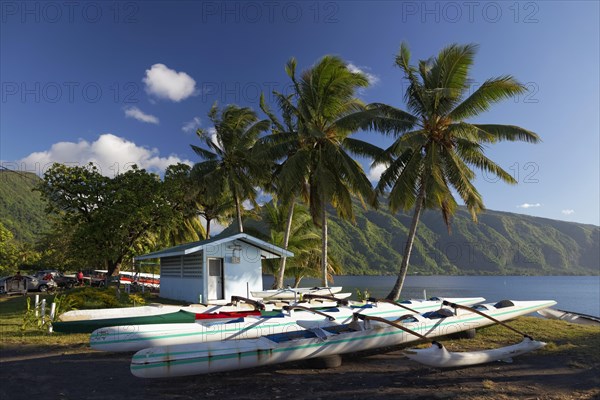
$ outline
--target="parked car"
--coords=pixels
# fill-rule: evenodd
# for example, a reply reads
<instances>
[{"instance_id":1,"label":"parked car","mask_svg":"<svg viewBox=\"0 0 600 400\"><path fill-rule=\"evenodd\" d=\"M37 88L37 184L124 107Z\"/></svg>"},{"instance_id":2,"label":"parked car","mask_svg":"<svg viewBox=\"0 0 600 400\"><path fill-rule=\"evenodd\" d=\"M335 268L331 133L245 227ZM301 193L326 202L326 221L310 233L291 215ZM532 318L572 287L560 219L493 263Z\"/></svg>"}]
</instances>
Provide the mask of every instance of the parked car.
<instances>
[{"instance_id":1,"label":"parked car","mask_svg":"<svg viewBox=\"0 0 600 400\"><path fill-rule=\"evenodd\" d=\"M105 274L94 271L84 271L84 283L87 285L98 287L104 287L106 282L106 278Z\"/></svg>"},{"instance_id":2,"label":"parked car","mask_svg":"<svg viewBox=\"0 0 600 400\"><path fill-rule=\"evenodd\" d=\"M23 275L21 278L26 284L27 291L37 291L44 292L55 289L58 285L52 280L47 280L39 279L33 276L27 275ZM23 287L16 282L14 276L9 276L0 279L0 293L10 292L20 292Z\"/></svg>"},{"instance_id":3,"label":"parked car","mask_svg":"<svg viewBox=\"0 0 600 400\"><path fill-rule=\"evenodd\" d=\"M59 274L54 275L53 279L57 286L63 288L70 289L78 284L78 281L75 275L69 275L61 273L57 273Z\"/></svg>"},{"instance_id":4,"label":"parked car","mask_svg":"<svg viewBox=\"0 0 600 400\"><path fill-rule=\"evenodd\" d=\"M50 280L50 278L55 276L59 274L59 271L55 270L40 270L42 271L37 271L33 276L36 278L46 280Z\"/></svg>"},{"instance_id":5,"label":"parked car","mask_svg":"<svg viewBox=\"0 0 600 400\"><path fill-rule=\"evenodd\" d=\"M27 275L23 276L27 283L27 287L28 291L37 291L44 292L55 289L58 285L52 280L46 280L37 278L34 276Z\"/></svg>"}]
</instances>

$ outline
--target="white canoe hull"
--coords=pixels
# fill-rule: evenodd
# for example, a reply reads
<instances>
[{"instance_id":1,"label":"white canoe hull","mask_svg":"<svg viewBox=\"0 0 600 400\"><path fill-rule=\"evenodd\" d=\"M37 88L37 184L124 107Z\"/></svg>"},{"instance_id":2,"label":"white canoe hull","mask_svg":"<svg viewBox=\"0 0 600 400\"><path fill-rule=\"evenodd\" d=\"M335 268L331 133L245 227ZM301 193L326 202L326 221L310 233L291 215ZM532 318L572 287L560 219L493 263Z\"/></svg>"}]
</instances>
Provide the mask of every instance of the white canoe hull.
<instances>
[{"instance_id":1,"label":"white canoe hull","mask_svg":"<svg viewBox=\"0 0 600 400\"><path fill-rule=\"evenodd\" d=\"M87 310L74 310L61 314L59 319L64 322L71 321L94 320L121 318L126 318L152 316L163 315L180 311L185 311L196 314L209 313L247 311L255 309L252 305L245 303L240 303L237 305L201 305L201 304L186 306L180 306L157 304L153 304L145 306L118 308L93 309Z\"/></svg>"},{"instance_id":2,"label":"white canoe hull","mask_svg":"<svg viewBox=\"0 0 600 400\"><path fill-rule=\"evenodd\" d=\"M385 302L381 302L357 307L341 307L332 311L322 310L327 314L335 317L335 321L329 321L326 317L306 311L293 311L286 316L278 317L246 317L238 322L166 324L140 325L131 325L108 327L95 330L90 337L90 347L95 350L117 352L131 352L151 347L176 345L192 343L202 343L225 340L251 339L272 334L302 330L306 328L312 328L351 323L354 312L389 319L395 319L410 312L402 308ZM442 305L442 301L422 300L412 300L403 304L418 312L425 312L439 309ZM445 300L464 305L472 305L485 300L480 298L449 298ZM296 323L301 320L302 326Z\"/></svg>"},{"instance_id":3,"label":"white canoe hull","mask_svg":"<svg viewBox=\"0 0 600 400\"><path fill-rule=\"evenodd\" d=\"M366 322L356 323L365 330L352 331L328 335L324 338L317 337L293 339L278 343L266 337L249 340L236 340L158 347L141 350L133 356L130 369L134 376L152 378L186 376L241 369L338 354L343 354L395 345L420 340L415 336L393 327L377 328ZM494 324L491 320L474 313L440 319L429 320L419 316L417 321L402 325L430 338ZM513 306L497 309L491 307L486 313L501 321L506 320L552 306L557 303L553 301L528 301L526 302L514 302ZM304 332L293 332L300 335Z\"/></svg>"},{"instance_id":4,"label":"white canoe hull","mask_svg":"<svg viewBox=\"0 0 600 400\"><path fill-rule=\"evenodd\" d=\"M534 340L524 337L523 341L518 344L495 349L469 352L449 352L443 345L441 348L434 344L425 349L411 349L404 351L405 355L410 359L425 365L440 368L462 367L509 359L544 347L546 343Z\"/></svg>"},{"instance_id":5,"label":"white canoe hull","mask_svg":"<svg viewBox=\"0 0 600 400\"><path fill-rule=\"evenodd\" d=\"M300 296L304 294L309 294L333 296L341 291L343 287L325 287L321 288L291 288L276 290L254 291L250 292L253 297L262 299L266 300L275 299L299 299Z\"/></svg>"}]
</instances>

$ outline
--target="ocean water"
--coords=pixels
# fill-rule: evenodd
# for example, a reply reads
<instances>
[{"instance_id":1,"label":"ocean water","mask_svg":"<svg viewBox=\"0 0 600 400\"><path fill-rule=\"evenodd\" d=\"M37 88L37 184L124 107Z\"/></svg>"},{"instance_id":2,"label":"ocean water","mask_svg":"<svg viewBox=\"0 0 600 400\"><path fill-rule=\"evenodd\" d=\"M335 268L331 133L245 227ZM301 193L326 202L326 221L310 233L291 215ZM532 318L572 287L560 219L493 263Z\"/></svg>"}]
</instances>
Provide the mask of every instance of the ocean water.
<instances>
[{"instance_id":1,"label":"ocean water","mask_svg":"<svg viewBox=\"0 0 600 400\"><path fill-rule=\"evenodd\" d=\"M600 276L408 276L401 294L402 299L413 298L423 298L425 292L427 297L437 296L442 297L485 297L487 302L496 302L504 299L521 300L544 300L548 299L557 301L555 308L593 315L600 316ZM385 297L394 285L396 276L336 276L330 286L343 286L343 292L353 292L352 298L357 299L357 290L363 291L367 289L372 297ZM304 279L300 285L304 287L319 286L320 280L316 279ZM270 287L273 281L273 276L264 276L264 288Z\"/></svg>"}]
</instances>

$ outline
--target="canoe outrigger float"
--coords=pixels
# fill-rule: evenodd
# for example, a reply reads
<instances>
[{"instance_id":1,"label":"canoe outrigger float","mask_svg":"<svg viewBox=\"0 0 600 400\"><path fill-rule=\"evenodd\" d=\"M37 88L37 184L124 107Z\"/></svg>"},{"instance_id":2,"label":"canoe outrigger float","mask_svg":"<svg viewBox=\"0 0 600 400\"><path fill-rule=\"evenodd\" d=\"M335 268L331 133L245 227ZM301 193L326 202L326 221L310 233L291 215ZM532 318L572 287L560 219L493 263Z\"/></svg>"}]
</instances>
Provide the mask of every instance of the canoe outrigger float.
<instances>
[{"instance_id":1,"label":"canoe outrigger float","mask_svg":"<svg viewBox=\"0 0 600 400\"><path fill-rule=\"evenodd\" d=\"M363 321L357 319L348 324L269 335L249 340L233 340L158 347L141 350L133 356L130 368L133 375L145 378L176 377L242 369L291 361L342 354L397 345L418 340L423 336L427 339L494 324L488 317L492 317L497 321L504 321L555 305L555 301L546 300L542 301L505 301L495 304L486 304L477 307L485 316L472 312L459 313L447 308L421 315L410 313L396 322L418 334L418 336L392 326L367 319ZM297 321L298 325L303 326L303 321Z\"/></svg>"},{"instance_id":2,"label":"canoe outrigger float","mask_svg":"<svg viewBox=\"0 0 600 400\"><path fill-rule=\"evenodd\" d=\"M600 326L600 317L591 315L562 310L558 309L548 308L537 312L545 318L552 319L557 319L566 321L566 322L579 324L596 326Z\"/></svg>"},{"instance_id":3,"label":"canoe outrigger float","mask_svg":"<svg viewBox=\"0 0 600 400\"><path fill-rule=\"evenodd\" d=\"M204 321L196 321L202 323L137 325L105 327L95 330L90 337L90 347L95 350L118 352L135 351L150 347L229 340L237 340L250 339L273 334L303 330L307 327L322 327L332 325L342 325L352 322L354 314L369 315L392 320L410 312L416 314L439 309L443 303L443 299L427 300L410 300L399 303L373 300L368 303L352 303L327 296L313 295L304 295L309 299L337 300L339 304L335 307L315 310L300 304L291 305L284 308L287 312L274 316L249 316L225 322L211 323ZM470 305L482 302L485 298L449 298L445 300L466 305ZM296 320L303 320L304 326L298 326Z\"/></svg>"},{"instance_id":4,"label":"canoe outrigger float","mask_svg":"<svg viewBox=\"0 0 600 400\"><path fill-rule=\"evenodd\" d=\"M407 357L423 364L439 368L462 367L486 363L500 360L505 361L512 360L513 357L545 347L546 343L534 340L531 336L516 329L499 320L479 309L477 307L471 308L465 306L444 301L444 305L448 305L456 309L464 309L486 318L507 328L524 337L524 339L518 344L495 349L470 352L448 352L443 345L437 341L433 341L431 346L426 349L409 349L404 352ZM427 341L428 338L415 332L413 334ZM507 306L501 302L494 306L500 309L499 305ZM400 328L406 331L405 327L398 327Z\"/></svg>"}]
</instances>

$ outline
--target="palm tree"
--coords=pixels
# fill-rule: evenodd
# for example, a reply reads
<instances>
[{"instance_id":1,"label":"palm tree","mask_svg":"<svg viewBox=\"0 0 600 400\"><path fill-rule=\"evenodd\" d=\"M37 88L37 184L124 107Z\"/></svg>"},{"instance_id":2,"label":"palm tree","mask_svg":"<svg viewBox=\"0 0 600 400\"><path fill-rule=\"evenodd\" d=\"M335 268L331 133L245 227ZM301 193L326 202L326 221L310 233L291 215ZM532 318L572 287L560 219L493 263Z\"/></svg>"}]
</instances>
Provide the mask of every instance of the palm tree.
<instances>
[{"instance_id":1,"label":"palm tree","mask_svg":"<svg viewBox=\"0 0 600 400\"><path fill-rule=\"evenodd\" d=\"M349 153L372 157L379 154L380 149L363 141L348 137L362 125L369 125L365 120L356 117L357 113L364 113L366 109L362 102L355 97L356 90L368 86L368 80L364 74L350 71L340 58L326 55L312 67L302 73L300 77L296 78L296 62L293 58L286 64L286 71L292 82L292 93L286 96L276 92L279 105L285 118L293 118L297 131L293 132L281 132L271 138L275 155L273 159L285 158L278 172L281 193L298 193L298 189L306 184L311 215L314 223L321 227L322 234L321 265L323 286L328 286L327 221L327 205L331 204L342 218L354 218L352 207L352 194L357 195L362 202L364 196L374 200L371 184L359 163L352 159Z\"/></svg>"},{"instance_id":2,"label":"palm tree","mask_svg":"<svg viewBox=\"0 0 600 400\"><path fill-rule=\"evenodd\" d=\"M214 189L210 196L218 197L223 187L227 186L235 203L237 222L239 232L243 232L242 217L242 202L247 199L257 206L256 199L256 186L267 177L269 166L266 161L253 156L252 148L262 133L268 129L270 124L268 120L259 121L255 112L248 108L243 108L233 105L228 105L220 112L215 102L208 115L214 126L214 131L210 130L198 129L197 134L204 144L204 148L199 146L191 145L192 148L204 161L195 165L194 168L199 176L203 176L212 184L208 187Z\"/></svg>"},{"instance_id":3,"label":"palm tree","mask_svg":"<svg viewBox=\"0 0 600 400\"><path fill-rule=\"evenodd\" d=\"M273 200L262 207L262 216L261 220L269 227L269 235L268 240L272 243L282 247L287 236L288 241L286 248L294 253L294 257L289 260L288 267L288 272L301 267L309 255L320 249L320 236L318 231L313 223L308 209L303 205L299 204L295 204L292 214L291 224L288 224L289 218L289 205L274 198ZM265 265L271 272L281 272L280 264L278 265L277 260L266 260ZM283 287L283 283L279 287Z\"/></svg>"},{"instance_id":4,"label":"palm tree","mask_svg":"<svg viewBox=\"0 0 600 400\"><path fill-rule=\"evenodd\" d=\"M307 186L305 180L297 182L297 186L293 188L289 185L285 185L287 192L282 190L283 184L279 181L281 166L275 162L281 158L285 159L293 155L300 146L300 140L297 121L290 109L285 107L285 102L291 100L291 95L286 96L274 91L282 113L283 122L274 114L266 103L262 93L260 99L260 107L272 122L272 134L261 139L254 148L257 153L257 157L266 157L275 161L274 179L271 183L271 190L287 207L287 216L285 226L283 230L283 240L280 244L284 249L288 250L297 198L301 196L303 200L308 201ZM279 259L279 266L275 273L272 289L283 289L287 258L284 256Z\"/></svg>"},{"instance_id":5,"label":"palm tree","mask_svg":"<svg viewBox=\"0 0 600 400\"><path fill-rule=\"evenodd\" d=\"M398 300L404 282L422 208L440 209L446 225L450 231L450 219L458 205L452 193L453 188L471 213L473 220L477 222L477 214L485 209L482 198L473 184L475 176L473 168L494 174L506 183L515 184L515 179L484 154L486 145L504 140L535 143L540 140L537 134L517 126L465 122L489 109L492 104L525 92L525 87L509 75L488 79L475 91L469 95L470 84L469 73L477 47L476 45L451 45L443 49L436 58L420 61L418 67L410 66L410 53L407 45L403 43L395 63L403 72L408 82L405 99L409 112L404 111L382 104L373 104L368 107L382 115L378 128L398 136L396 140L376 162L388 165L377 186L379 193L389 187L389 205L392 212L415 208L397 280L387 299Z\"/></svg>"}]
</instances>

